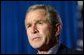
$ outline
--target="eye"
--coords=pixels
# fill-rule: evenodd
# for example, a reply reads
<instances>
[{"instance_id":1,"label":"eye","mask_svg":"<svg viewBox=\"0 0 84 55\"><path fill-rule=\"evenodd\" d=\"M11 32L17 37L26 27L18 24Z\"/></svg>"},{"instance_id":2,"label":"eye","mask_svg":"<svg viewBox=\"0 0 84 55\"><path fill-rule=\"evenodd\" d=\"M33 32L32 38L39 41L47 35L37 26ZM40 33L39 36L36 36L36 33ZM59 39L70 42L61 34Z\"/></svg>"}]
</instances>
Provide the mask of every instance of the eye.
<instances>
[{"instance_id":1,"label":"eye","mask_svg":"<svg viewBox=\"0 0 84 55\"><path fill-rule=\"evenodd\" d=\"M42 24L42 22L39 22L39 24Z\"/></svg>"},{"instance_id":2,"label":"eye","mask_svg":"<svg viewBox=\"0 0 84 55\"><path fill-rule=\"evenodd\" d=\"M42 24L44 23L40 21L39 23L38 21L38 24Z\"/></svg>"},{"instance_id":3,"label":"eye","mask_svg":"<svg viewBox=\"0 0 84 55\"><path fill-rule=\"evenodd\" d=\"M25 27L28 28L32 27L31 26L31 24L29 24Z\"/></svg>"}]
</instances>

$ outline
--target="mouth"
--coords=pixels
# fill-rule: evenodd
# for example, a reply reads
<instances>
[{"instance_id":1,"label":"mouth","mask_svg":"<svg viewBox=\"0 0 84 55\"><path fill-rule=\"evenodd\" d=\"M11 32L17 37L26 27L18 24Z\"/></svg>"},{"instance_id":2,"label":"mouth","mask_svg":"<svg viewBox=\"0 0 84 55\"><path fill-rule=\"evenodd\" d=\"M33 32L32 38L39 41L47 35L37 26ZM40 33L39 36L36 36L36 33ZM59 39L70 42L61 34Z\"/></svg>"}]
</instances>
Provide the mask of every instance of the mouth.
<instances>
[{"instance_id":1,"label":"mouth","mask_svg":"<svg viewBox=\"0 0 84 55\"><path fill-rule=\"evenodd\" d=\"M39 40L40 37L35 37L33 38L31 39L33 40Z\"/></svg>"}]
</instances>

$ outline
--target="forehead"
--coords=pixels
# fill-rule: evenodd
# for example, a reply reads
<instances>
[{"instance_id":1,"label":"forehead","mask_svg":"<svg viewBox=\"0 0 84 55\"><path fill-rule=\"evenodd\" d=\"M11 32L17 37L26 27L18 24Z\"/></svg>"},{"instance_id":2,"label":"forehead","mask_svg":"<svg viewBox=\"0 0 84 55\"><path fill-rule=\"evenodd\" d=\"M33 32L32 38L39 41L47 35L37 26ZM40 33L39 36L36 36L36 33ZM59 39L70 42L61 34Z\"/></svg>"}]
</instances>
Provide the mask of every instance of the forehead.
<instances>
[{"instance_id":1,"label":"forehead","mask_svg":"<svg viewBox=\"0 0 84 55\"><path fill-rule=\"evenodd\" d=\"M39 9L31 11L26 14L26 22L31 22L37 20L46 20L47 16L47 12L45 10L41 9Z\"/></svg>"}]
</instances>

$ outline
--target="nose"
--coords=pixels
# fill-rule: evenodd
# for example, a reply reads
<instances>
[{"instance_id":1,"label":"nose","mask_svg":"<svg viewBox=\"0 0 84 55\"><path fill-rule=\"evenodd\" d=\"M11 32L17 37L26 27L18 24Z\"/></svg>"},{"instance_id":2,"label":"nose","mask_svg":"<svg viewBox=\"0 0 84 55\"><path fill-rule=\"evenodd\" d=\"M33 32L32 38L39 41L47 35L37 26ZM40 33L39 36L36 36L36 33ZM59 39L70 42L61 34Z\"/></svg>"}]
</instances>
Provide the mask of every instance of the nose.
<instances>
[{"instance_id":1,"label":"nose","mask_svg":"<svg viewBox=\"0 0 84 55\"><path fill-rule=\"evenodd\" d=\"M38 32L36 25L32 25L32 30L30 31L34 34Z\"/></svg>"}]
</instances>

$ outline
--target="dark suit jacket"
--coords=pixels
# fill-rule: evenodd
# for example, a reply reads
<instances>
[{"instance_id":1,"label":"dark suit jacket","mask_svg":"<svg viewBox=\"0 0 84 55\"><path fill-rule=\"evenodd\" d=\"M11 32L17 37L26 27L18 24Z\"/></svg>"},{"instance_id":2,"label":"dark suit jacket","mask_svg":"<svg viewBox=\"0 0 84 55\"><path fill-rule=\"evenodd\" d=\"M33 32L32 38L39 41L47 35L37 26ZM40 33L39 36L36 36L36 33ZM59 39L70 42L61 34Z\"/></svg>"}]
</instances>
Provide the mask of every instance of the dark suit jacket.
<instances>
[{"instance_id":1,"label":"dark suit jacket","mask_svg":"<svg viewBox=\"0 0 84 55\"><path fill-rule=\"evenodd\" d=\"M84 53L73 49L67 48L65 45L61 44L60 45L57 52L55 53L58 54L81 54Z\"/></svg>"}]
</instances>

